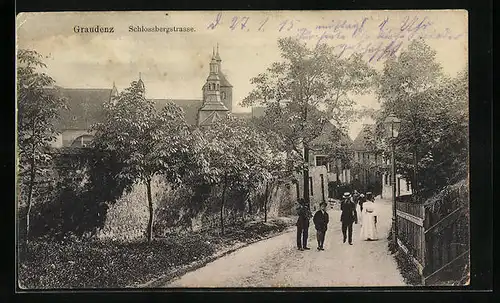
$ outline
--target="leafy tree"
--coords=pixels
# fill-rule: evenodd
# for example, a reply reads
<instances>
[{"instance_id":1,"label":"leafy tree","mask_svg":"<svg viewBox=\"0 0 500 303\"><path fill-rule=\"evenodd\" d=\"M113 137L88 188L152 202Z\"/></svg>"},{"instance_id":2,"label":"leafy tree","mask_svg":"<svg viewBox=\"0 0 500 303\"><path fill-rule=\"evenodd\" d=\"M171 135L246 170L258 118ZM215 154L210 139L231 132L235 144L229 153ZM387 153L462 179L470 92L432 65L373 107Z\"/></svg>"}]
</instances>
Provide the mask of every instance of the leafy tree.
<instances>
[{"instance_id":1,"label":"leafy tree","mask_svg":"<svg viewBox=\"0 0 500 303\"><path fill-rule=\"evenodd\" d=\"M189 131L183 115L182 109L173 104L167 104L160 112L155 108L153 102L144 98L144 87L141 82L133 81L130 86L109 102L105 104L105 117L102 123L95 124L92 129L96 132L93 146L96 150L111 152L118 157L118 161L123 164L117 178L132 181L138 180L146 186L149 215L148 227L146 232L149 243L153 238L153 225L154 209L151 188L152 181L155 176L161 176L173 184L180 184L188 166L189 152Z\"/></svg>"},{"instance_id":2,"label":"leafy tree","mask_svg":"<svg viewBox=\"0 0 500 303\"><path fill-rule=\"evenodd\" d=\"M42 165L49 163L51 159L49 151L51 142L55 139L58 132L55 126L61 109L66 108L65 99L59 95L54 85L55 81L48 75L38 70L47 66L41 60L42 56L35 51L22 49L17 53L17 117L19 173L21 180L21 188L27 188L26 239L28 241L30 225L30 214L32 206L34 189L37 176L42 173Z\"/></svg>"},{"instance_id":3,"label":"leafy tree","mask_svg":"<svg viewBox=\"0 0 500 303\"><path fill-rule=\"evenodd\" d=\"M338 58L331 47L323 44L311 50L304 44L293 38L284 38L277 40L283 61L274 63L267 70L251 80L255 87L241 103L247 106L257 104L265 105L268 127L276 130L284 139L290 153L294 153L301 156L304 184L308 184L309 176L308 169L309 153L313 140L321 134L325 125L329 122L333 123L336 127L342 128L354 112L352 108L353 102L351 94L365 93L371 86L375 71L359 56L352 56L348 58ZM309 186L304 186L304 199L309 203Z\"/></svg>"},{"instance_id":4,"label":"leafy tree","mask_svg":"<svg viewBox=\"0 0 500 303\"><path fill-rule=\"evenodd\" d=\"M224 209L227 203L226 197L229 190L255 190L260 184L269 180L273 177L273 172L278 171L284 164L284 157L277 152L266 140L266 137L260 133L253 127L240 120L229 117L201 130L202 134L201 138L203 148L202 153L205 165L203 168L202 182L211 186L220 185L222 188L222 193L220 205L220 218L221 234L224 234Z\"/></svg>"},{"instance_id":5,"label":"leafy tree","mask_svg":"<svg viewBox=\"0 0 500 303\"><path fill-rule=\"evenodd\" d=\"M414 40L398 58L388 60L380 77L378 95L382 103L382 109L378 121L379 136L383 134L383 121L388 114L393 113L402 120L399 136L395 142L397 167L400 172L410 181L418 199L427 197L443 186L466 176L467 150L467 123L468 117L467 106L468 98L467 94L468 88L467 71L463 72L453 79L443 75L441 66L435 61L435 51L422 41Z\"/></svg>"}]
</instances>

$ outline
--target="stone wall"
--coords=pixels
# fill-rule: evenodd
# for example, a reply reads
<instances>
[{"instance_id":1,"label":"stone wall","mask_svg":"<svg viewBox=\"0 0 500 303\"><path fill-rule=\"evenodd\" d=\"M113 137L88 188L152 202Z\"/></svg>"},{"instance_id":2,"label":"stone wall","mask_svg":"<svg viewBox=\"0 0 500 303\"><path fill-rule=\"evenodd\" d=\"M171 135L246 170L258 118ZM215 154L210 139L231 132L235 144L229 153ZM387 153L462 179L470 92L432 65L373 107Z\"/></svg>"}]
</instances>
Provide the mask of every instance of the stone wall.
<instances>
[{"instance_id":1,"label":"stone wall","mask_svg":"<svg viewBox=\"0 0 500 303\"><path fill-rule=\"evenodd\" d=\"M328 189L329 175L325 166L313 166L309 168L309 176L312 181L312 187L309 191L310 197L311 209L318 209L320 202L327 201L328 197ZM304 175L300 174L295 175L299 185L299 197L303 197L303 176ZM293 196L297 196L296 192Z\"/></svg>"},{"instance_id":2,"label":"stone wall","mask_svg":"<svg viewBox=\"0 0 500 303\"><path fill-rule=\"evenodd\" d=\"M205 204L198 213L187 221L189 211L187 205L193 197L191 192L185 188L173 189L157 177L152 185L153 200L155 208L155 214L154 235L163 236L169 233L189 230L194 231L205 229L216 229L220 227L220 221L219 204L220 194L217 189L212 191ZM130 193L126 193L114 204L108 210L105 224L98 234L99 239L110 239L128 241L132 241L144 239L149 217L146 189L144 184L136 183ZM269 187L269 197L267 217L269 218L294 215L294 209L296 201L294 193L294 188L291 183L281 182L276 182ZM252 214L248 213L248 204L239 210L229 207L233 201L227 201L228 205L225 209L225 224L229 225L238 221L243 221L258 218L263 218L264 214L263 201L266 186L262 185L257 191L250 196L253 209Z\"/></svg>"},{"instance_id":3,"label":"stone wall","mask_svg":"<svg viewBox=\"0 0 500 303\"><path fill-rule=\"evenodd\" d=\"M149 212L146 188L145 184L141 183L136 183L130 192L125 194L115 203L109 207L106 217L105 225L98 233L98 238L103 239L128 240L135 240L145 238L149 216ZM152 181L152 196L155 209L157 208L160 199L165 191L169 190L166 184L158 177Z\"/></svg>"}]
</instances>

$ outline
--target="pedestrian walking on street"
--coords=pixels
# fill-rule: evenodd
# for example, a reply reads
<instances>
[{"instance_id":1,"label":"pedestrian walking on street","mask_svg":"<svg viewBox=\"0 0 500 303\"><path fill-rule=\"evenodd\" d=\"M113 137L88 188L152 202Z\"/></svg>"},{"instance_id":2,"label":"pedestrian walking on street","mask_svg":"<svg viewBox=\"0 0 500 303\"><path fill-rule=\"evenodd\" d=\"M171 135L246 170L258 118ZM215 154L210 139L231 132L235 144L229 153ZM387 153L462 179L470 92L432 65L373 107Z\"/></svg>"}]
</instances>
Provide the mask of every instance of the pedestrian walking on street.
<instances>
[{"instance_id":1,"label":"pedestrian walking on street","mask_svg":"<svg viewBox=\"0 0 500 303\"><path fill-rule=\"evenodd\" d=\"M325 234L327 230L327 226L329 222L329 216L327 212L326 213L326 208L327 204L323 201L320 205L320 210L318 210L315 214L313 218L313 220L317 233L318 250L324 250L323 246L325 237Z\"/></svg>"},{"instance_id":2,"label":"pedestrian walking on street","mask_svg":"<svg viewBox=\"0 0 500 303\"><path fill-rule=\"evenodd\" d=\"M366 192L366 196L367 200L374 202L375 202L375 199L372 193L373 192Z\"/></svg>"},{"instance_id":3,"label":"pedestrian walking on street","mask_svg":"<svg viewBox=\"0 0 500 303\"><path fill-rule=\"evenodd\" d=\"M364 209L362 213L361 229L360 238L363 240L367 240L369 241L378 239L377 232L377 209L376 204L370 200L364 203Z\"/></svg>"},{"instance_id":4,"label":"pedestrian walking on street","mask_svg":"<svg viewBox=\"0 0 500 303\"><path fill-rule=\"evenodd\" d=\"M358 203L360 207L360 212L364 211L363 210L363 203L367 201L367 199L365 195L361 194L360 195L358 199Z\"/></svg>"},{"instance_id":5,"label":"pedestrian walking on street","mask_svg":"<svg viewBox=\"0 0 500 303\"><path fill-rule=\"evenodd\" d=\"M297 248L300 250L307 250L311 249L307 246L309 222L312 215L309 206L305 202L305 201L302 197L299 201L299 205L297 209L298 216L297 225Z\"/></svg>"},{"instance_id":6,"label":"pedestrian walking on street","mask_svg":"<svg viewBox=\"0 0 500 303\"><path fill-rule=\"evenodd\" d=\"M366 196L364 194L360 194L358 200L359 210L360 210L358 214L358 221L361 222L362 220L362 216L361 216L363 212L363 205L367 200Z\"/></svg>"},{"instance_id":7,"label":"pedestrian walking on street","mask_svg":"<svg viewBox=\"0 0 500 303\"><path fill-rule=\"evenodd\" d=\"M359 200L360 194L357 190L354 190L354 191L352 195L352 199L355 204L357 204Z\"/></svg>"},{"instance_id":8,"label":"pedestrian walking on street","mask_svg":"<svg viewBox=\"0 0 500 303\"><path fill-rule=\"evenodd\" d=\"M352 245L352 233L353 223L357 224L357 220L358 220L357 216L356 205L354 202L350 193L346 192L343 196L343 201L341 205L341 216L340 220L341 220L343 239L343 244L348 240L349 245Z\"/></svg>"}]
</instances>

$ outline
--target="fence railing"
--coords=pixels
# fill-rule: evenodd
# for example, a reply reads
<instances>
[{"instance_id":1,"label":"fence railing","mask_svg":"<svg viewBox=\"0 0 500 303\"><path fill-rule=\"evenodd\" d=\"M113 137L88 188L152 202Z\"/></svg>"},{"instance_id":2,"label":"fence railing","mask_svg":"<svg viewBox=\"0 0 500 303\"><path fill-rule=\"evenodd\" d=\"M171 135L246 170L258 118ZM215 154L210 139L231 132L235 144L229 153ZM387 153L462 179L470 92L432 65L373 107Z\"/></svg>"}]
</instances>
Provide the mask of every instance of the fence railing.
<instances>
[{"instance_id":1,"label":"fence railing","mask_svg":"<svg viewBox=\"0 0 500 303\"><path fill-rule=\"evenodd\" d=\"M454 190L441 199L438 207L431 207L427 205L408 202L396 202L397 241L399 246L415 264L422 278L422 285L432 285L444 281L457 281L462 277L463 269L468 263L469 253L468 214L468 203L462 204L456 200L463 199L469 199L461 193L457 194Z\"/></svg>"}]
</instances>

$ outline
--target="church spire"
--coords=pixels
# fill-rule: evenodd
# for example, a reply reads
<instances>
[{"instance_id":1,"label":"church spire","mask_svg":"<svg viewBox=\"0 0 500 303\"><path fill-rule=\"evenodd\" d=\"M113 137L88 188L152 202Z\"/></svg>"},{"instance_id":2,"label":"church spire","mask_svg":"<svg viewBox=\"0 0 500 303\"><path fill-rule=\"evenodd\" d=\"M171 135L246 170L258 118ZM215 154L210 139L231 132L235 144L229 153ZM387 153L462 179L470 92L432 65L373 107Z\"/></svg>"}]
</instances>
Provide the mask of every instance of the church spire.
<instances>
[{"instance_id":1,"label":"church spire","mask_svg":"<svg viewBox=\"0 0 500 303\"><path fill-rule=\"evenodd\" d=\"M113 86L111 92L111 99L118 97L118 91L115 84L115 81L113 81ZM113 101L113 104L115 104L115 100L111 100Z\"/></svg>"},{"instance_id":2,"label":"church spire","mask_svg":"<svg viewBox=\"0 0 500 303\"><path fill-rule=\"evenodd\" d=\"M145 86L143 80L142 82L141 72L139 72L139 79L137 83L137 84L141 90L142 97L143 96L145 95Z\"/></svg>"},{"instance_id":3,"label":"church spire","mask_svg":"<svg viewBox=\"0 0 500 303\"><path fill-rule=\"evenodd\" d=\"M226 111L228 110L222 102L220 92L220 77L219 64L214 56L210 63L210 72L205 85L206 89L206 93L203 104L202 111ZM215 55L215 46L212 51Z\"/></svg>"},{"instance_id":4,"label":"church spire","mask_svg":"<svg viewBox=\"0 0 500 303\"><path fill-rule=\"evenodd\" d=\"M219 54L219 43L217 43L217 47L216 45L217 50L214 57L215 57L216 60L219 64L219 70L220 68L220 62L222 61Z\"/></svg>"}]
</instances>

